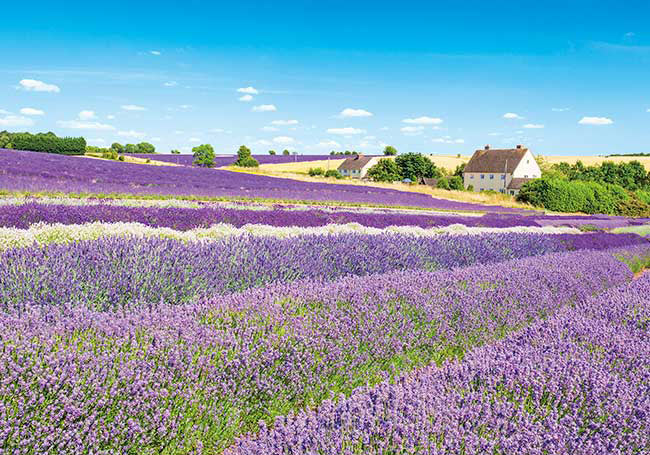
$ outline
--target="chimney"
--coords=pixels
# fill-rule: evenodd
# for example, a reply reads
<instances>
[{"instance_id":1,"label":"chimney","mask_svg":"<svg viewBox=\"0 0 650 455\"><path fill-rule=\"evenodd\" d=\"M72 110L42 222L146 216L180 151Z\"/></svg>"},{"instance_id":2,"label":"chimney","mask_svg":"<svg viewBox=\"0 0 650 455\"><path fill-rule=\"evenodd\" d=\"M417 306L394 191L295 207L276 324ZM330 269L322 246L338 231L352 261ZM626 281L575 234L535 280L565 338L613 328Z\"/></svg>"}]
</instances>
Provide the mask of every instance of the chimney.
<instances>
[{"instance_id":1,"label":"chimney","mask_svg":"<svg viewBox=\"0 0 650 455\"><path fill-rule=\"evenodd\" d=\"M491 149L490 148L490 145L488 144L486 145L485 145L484 149L487 150Z\"/></svg>"},{"instance_id":2,"label":"chimney","mask_svg":"<svg viewBox=\"0 0 650 455\"><path fill-rule=\"evenodd\" d=\"M521 149L524 147L520 144L517 144L516 147L516 149Z\"/></svg>"}]
</instances>

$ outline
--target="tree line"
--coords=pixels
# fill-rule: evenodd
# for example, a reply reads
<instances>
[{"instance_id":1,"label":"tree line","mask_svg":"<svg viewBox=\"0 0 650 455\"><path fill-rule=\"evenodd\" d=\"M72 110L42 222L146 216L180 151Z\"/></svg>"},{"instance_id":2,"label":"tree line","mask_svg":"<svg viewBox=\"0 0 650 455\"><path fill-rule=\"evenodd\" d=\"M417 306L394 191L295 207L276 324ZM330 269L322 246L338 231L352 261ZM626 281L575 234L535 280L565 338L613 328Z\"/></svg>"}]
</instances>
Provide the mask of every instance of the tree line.
<instances>
[{"instance_id":1,"label":"tree line","mask_svg":"<svg viewBox=\"0 0 650 455\"><path fill-rule=\"evenodd\" d=\"M0 134L0 148L29 151L58 154L69 155L84 155L86 148L86 140L82 137L59 137L52 132L32 134L27 132L23 132L11 133L3 130Z\"/></svg>"}]
</instances>

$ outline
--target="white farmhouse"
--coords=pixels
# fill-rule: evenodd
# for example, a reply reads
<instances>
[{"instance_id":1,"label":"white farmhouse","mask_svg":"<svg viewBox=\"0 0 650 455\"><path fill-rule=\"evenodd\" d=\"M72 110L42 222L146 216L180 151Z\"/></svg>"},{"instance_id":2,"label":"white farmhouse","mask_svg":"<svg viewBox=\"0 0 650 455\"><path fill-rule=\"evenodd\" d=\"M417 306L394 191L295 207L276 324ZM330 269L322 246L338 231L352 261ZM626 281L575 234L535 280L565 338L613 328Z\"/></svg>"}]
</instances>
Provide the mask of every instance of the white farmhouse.
<instances>
[{"instance_id":1,"label":"white farmhouse","mask_svg":"<svg viewBox=\"0 0 650 455\"><path fill-rule=\"evenodd\" d=\"M477 192L490 190L515 195L519 192L524 183L533 179L541 177L541 171L531 151L521 145L517 145L515 149L492 149L487 144L483 150L477 150L464 168L463 176L465 189L471 186Z\"/></svg>"},{"instance_id":2,"label":"white farmhouse","mask_svg":"<svg viewBox=\"0 0 650 455\"><path fill-rule=\"evenodd\" d=\"M368 170L378 162L380 157L368 157L358 154L346 159L338 168L338 171L345 177L359 178L360 179L365 177Z\"/></svg>"}]
</instances>

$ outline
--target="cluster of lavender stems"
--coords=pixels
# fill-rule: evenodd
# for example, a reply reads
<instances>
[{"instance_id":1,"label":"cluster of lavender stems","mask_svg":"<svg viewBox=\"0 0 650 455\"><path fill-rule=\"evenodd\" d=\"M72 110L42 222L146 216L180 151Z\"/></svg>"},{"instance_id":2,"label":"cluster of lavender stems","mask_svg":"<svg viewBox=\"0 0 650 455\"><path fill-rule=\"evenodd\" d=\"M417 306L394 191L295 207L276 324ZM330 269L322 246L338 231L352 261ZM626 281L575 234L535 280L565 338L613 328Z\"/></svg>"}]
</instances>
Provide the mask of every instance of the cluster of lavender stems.
<instances>
[{"instance_id":1,"label":"cluster of lavender stems","mask_svg":"<svg viewBox=\"0 0 650 455\"><path fill-rule=\"evenodd\" d=\"M233 453L415 453L421 448L445 448L441 453L475 453L484 446L507 453L538 447L580 447L580 442L611 440L611 448L624 447L625 441L642 448L647 401L647 371L647 346L621 329L647 323L647 307L625 314L630 323L573 343L572 327L553 316L567 307L589 308L583 304L601 291L630 282L633 273L610 251L585 250L435 272L409 270L368 277L347 277L328 284L321 280L275 285L187 305L158 304L112 311L96 311L82 304L55 305L29 304L0 314L0 446L8 453L218 453L230 447ZM516 331L524 331L501 348L493 344ZM627 247L628 254L649 254L647 246ZM404 375L433 364L413 380ZM544 446L542 428L554 437ZM488 345L486 354L472 355L477 348ZM610 348L623 357L615 363ZM539 319L544 325L525 329ZM232 446L234 438L251 434ZM590 331L588 323L578 327Z\"/></svg>"}]
</instances>

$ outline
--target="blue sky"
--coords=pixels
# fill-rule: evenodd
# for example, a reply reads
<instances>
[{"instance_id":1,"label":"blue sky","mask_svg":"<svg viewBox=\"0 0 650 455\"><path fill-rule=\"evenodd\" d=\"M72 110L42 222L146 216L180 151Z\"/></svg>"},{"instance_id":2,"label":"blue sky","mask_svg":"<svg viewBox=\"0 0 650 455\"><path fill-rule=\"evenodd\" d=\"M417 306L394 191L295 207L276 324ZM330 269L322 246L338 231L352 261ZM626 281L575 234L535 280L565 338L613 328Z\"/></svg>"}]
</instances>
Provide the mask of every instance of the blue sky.
<instances>
[{"instance_id":1,"label":"blue sky","mask_svg":"<svg viewBox=\"0 0 650 455\"><path fill-rule=\"evenodd\" d=\"M67 2L64 7L41 1L3 5L4 22L0 34L3 64L0 70L0 130L53 131L61 135L84 135L93 145L150 141L163 153L175 147L187 153L198 143L211 143L219 153L232 153L243 143L257 153L288 148L305 154L350 149L376 154L388 143L403 151L467 154L489 142L494 148L522 143L543 154L584 154L650 152L650 3L639 1L544 1L386 2L382 1L208 2L187 0L183 2Z\"/></svg>"}]
</instances>

